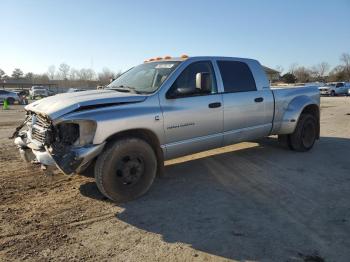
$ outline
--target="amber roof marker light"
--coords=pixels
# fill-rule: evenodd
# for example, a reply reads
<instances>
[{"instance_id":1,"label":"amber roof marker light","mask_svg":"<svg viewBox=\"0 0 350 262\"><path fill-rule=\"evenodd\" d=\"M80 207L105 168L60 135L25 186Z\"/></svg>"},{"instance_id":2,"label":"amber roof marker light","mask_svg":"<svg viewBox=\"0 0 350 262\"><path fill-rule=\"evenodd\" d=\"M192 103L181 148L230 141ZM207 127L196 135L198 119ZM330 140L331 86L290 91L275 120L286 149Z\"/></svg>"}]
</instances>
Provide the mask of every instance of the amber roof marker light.
<instances>
[{"instance_id":1,"label":"amber roof marker light","mask_svg":"<svg viewBox=\"0 0 350 262\"><path fill-rule=\"evenodd\" d=\"M163 57L158 56L160 57L157 57L144 60L144 63L152 62L156 61L169 60L173 58L172 56L167 55ZM183 54L180 56L181 57L179 58L184 60L189 58L189 56L185 54Z\"/></svg>"}]
</instances>

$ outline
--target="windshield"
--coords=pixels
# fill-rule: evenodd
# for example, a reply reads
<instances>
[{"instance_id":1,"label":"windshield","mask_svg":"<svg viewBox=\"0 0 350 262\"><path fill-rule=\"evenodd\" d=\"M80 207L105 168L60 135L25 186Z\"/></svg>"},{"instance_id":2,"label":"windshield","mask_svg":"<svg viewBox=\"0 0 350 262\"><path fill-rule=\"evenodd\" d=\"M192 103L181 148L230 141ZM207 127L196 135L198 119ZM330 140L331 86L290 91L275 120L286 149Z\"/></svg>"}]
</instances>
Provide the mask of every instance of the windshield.
<instances>
[{"instance_id":1,"label":"windshield","mask_svg":"<svg viewBox=\"0 0 350 262\"><path fill-rule=\"evenodd\" d=\"M142 64L135 67L129 70L123 74L107 86L106 89L115 89L119 91L129 92L144 93L151 93L155 92L168 77L176 68L180 62L168 61L164 61L160 62L155 62Z\"/></svg>"},{"instance_id":2,"label":"windshield","mask_svg":"<svg viewBox=\"0 0 350 262\"><path fill-rule=\"evenodd\" d=\"M329 83L324 86L333 86L337 85L333 83Z\"/></svg>"}]
</instances>

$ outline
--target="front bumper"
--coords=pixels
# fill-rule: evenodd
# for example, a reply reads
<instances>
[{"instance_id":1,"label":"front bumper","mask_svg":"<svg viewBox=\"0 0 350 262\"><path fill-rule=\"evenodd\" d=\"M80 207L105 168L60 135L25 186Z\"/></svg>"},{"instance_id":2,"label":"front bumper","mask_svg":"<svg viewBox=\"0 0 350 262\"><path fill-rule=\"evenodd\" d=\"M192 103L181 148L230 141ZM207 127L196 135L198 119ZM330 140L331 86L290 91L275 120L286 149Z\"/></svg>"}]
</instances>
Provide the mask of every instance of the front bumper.
<instances>
[{"instance_id":1,"label":"front bumper","mask_svg":"<svg viewBox=\"0 0 350 262\"><path fill-rule=\"evenodd\" d=\"M33 141L29 140L26 132L20 134L20 136L16 137L14 142L18 148L22 159L27 162L34 162L39 163L45 166L55 166L59 169L64 173L68 175L72 174L76 172L82 172L95 157L104 149L105 143L100 144L96 145L92 145L76 147L70 147L69 149L59 152L55 152L46 147L40 146Z\"/></svg>"},{"instance_id":2,"label":"front bumper","mask_svg":"<svg viewBox=\"0 0 350 262\"><path fill-rule=\"evenodd\" d=\"M328 90L320 90L320 94L323 95L329 95L332 93Z\"/></svg>"}]
</instances>

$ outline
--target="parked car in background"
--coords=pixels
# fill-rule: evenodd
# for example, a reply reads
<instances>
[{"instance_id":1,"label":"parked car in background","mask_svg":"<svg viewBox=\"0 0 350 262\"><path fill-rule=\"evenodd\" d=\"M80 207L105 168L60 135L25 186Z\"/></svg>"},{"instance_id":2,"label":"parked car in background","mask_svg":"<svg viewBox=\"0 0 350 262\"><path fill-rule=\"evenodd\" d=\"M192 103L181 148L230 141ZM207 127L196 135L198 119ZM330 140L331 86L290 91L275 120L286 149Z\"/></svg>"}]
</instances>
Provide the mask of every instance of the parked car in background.
<instances>
[{"instance_id":1,"label":"parked car in background","mask_svg":"<svg viewBox=\"0 0 350 262\"><path fill-rule=\"evenodd\" d=\"M29 95L29 90L25 89L14 89L13 92L14 92L20 97L30 96Z\"/></svg>"},{"instance_id":2,"label":"parked car in background","mask_svg":"<svg viewBox=\"0 0 350 262\"><path fill-rule=\"evenodd\" d=\"M338 95L347 95L350 87L350 83L346 82L330 82L332 83L328 83L323 86L319 87L320 94L323 95L335 96Z\"/></svg>"},{"instance_id":3,"label":"parked car in background","mask_svg":"<svg viewBox=\"0 0 350 262\"><path fill-rule=\"evenodd\" d=\"M78 88L69 88L67 92L67 93L71 93L76 92L86 91L86 89Z\"/></svg>"},{"instance_id":4,"label":"parked car in background","mask_svg":"<svg viewBox=\"0 0 350 262\"><path fill-rule=\"evenodd\" d=\"M19 101L20 105L21 104L27 105L28 103L29 94L29 90L25 89L17 89L13 90L18 96L20 100Z\"/></svg>"},{"instance_id":5,"label":"parked car in background","mask_svg":"<svg viewBox=\"0 0 350 262\"><path fill-rule=\"evenodd\" d=\"M320 135L320 95L317 87L270 88L268 79L263 68L258 61L250 59L219 57L191 57L183 56L179 58L167 57L148 61L129 70L107 86L104 90L85 91L83 96L75 92L61 94L37 101L25 107L27 114L25 121L18 127L13 135L21 155L25 161L35 160L45 167L55 165L65 174L80 173L90 168L94 168L97 186L104 195L114 201L123 202L139 197L149 190L156 175L162 173L165 160L245 141L249 141L271 135L278 135L280 141L288 145L290 149L301 152L310 150Z\"/></svg>"},{"instance_id":6,"label":"parked car in background","mask_svg":"<svg viewBox=\"0 0 350 262\"><path fill-rule=\"evenodd\" d=\"M0 90L0 102L2 102L6 99L9 104L13 104L17 101L18 102L20 102L20 98L17 94L16 92L5 90Z\"/></svg>"},{"instance_id":7,"label":"parked car in background","mask_svg":"<svg viewBox=\"0 0 350 262\"><path fill-rule=\"evenodd\" d=\"M48 96L52 96L58 94L56 92L49 89L48 90Z\"/></svg>"},{"instance_id":8,"label":"parked car in background","mask_svg":"<svg viewBox=\"0 0 350 262\"><path fill-rule=\"evenodd\" d=\"M47 88L42 86L32 86L32 87L29 92L32 99L35 99L37 97L47 97L49 96L49 92Z\"/></svg>"}]
</instances>

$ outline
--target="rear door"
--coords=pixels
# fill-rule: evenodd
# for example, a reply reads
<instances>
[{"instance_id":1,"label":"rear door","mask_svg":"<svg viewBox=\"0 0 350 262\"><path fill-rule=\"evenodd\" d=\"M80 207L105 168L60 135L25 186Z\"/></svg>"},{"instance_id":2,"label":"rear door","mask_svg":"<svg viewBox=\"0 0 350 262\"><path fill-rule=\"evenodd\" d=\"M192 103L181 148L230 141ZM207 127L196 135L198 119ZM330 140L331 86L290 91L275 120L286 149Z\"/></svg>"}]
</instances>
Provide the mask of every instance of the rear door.
<instances>
[{"instance_id":1,"label":"rear door","mask_svg":"<svg viewBox=\"0 0 350 262\"><path fill-rule=\"evenodd\" d=\"M224 91L223 97L224 107L224 144L227 145L237 142L244 141L266 136L271 132L274 110L274 101L272 91L267 87L258 89L251 70L247 63L241 61L225 60L218 60L217 63L220 73Z\"/></svg>"},{"instance_id":2,"label":"rear door","mask_svg":"<svg viewBox=\"0 0 350 262\"><path fill-rule=\"evenodd\" d=\"M215 73L211 61L198 61L190 64L181 72L169 89L166 94L160 97L160 103L163 114L165 138L165 145L168 159L184 155L202 151L221 146L223 137L223 107L222 94L218 93ZM202 73L209 74L209 82L207 90L199 90L196 85L196 77L198 73ZM174 93L177 88L192 90L186 94L179 95Z\"/></svg>"},{"instance_id":3,"label":"rear door","mask_svg":"<svg viewBox=\"0 0 350 262\"><path fill-rule=\"evenodd\" d=\"M346 94L346 90L347 91L345 86L344 83L340 83L342 82L336 84L336 94Z\"/></svg>"}]
</instances>

